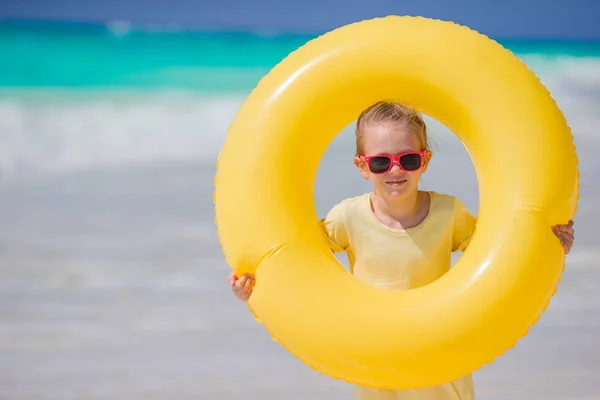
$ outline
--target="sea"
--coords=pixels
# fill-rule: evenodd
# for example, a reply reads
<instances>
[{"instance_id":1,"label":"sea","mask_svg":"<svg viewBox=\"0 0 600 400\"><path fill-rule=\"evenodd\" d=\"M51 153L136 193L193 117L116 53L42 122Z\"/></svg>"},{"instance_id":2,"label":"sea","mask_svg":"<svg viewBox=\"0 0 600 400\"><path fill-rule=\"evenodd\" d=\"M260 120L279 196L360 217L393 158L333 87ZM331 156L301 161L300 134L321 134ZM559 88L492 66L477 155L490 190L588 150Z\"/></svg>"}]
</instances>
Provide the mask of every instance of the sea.
<instances>
[{"instance_id":1,"label":"sea","mask_svg":"<svg viewBox=\"0 0 600 400\"><path fill-rule=\"evenodd\" d=\"M21 400L150 399L255 400L273 398L291 400L351 400L352 386L311 369L274 342L241 301L234 299L225 279L231 268L225 263L216 234L212 196L216 157L238 108L263 75L285 56L315 36L304 34L189 30L175 25L143 26L124 21L96 23L2 20L0 24L0 399ZM474 374L477 400L600 400L600 235L600 41L532 39L497 39L536 72L558 102L573 131L580 161L580 203L575 219L576 241L557 293L543 317L515 347ZM478 208L478 184L469 155L455 136L440 123L426 116L434 147L434 159L422 182L423 188L455 194L476 214ZM351 164L354 150L352 126L337 135L323 157L316 180L315 203L320 216L341 199L370 190Z\"/></svg>"}]
</instances>

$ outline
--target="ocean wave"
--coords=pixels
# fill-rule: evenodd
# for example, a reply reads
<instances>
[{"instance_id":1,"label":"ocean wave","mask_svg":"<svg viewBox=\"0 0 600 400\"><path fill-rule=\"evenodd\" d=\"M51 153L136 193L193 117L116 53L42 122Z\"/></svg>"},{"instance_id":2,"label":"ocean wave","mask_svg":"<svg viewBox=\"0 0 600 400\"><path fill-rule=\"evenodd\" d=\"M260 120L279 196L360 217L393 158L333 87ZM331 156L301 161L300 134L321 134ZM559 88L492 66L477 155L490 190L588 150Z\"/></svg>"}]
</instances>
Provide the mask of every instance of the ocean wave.
<instances>
[{"instance_id":1,"label":"ocean wave","mask_svg":"<svg viewBox=\"0 0 600 400\"><path fill-rule=\"evenodd\" d=\"M83 169L141 164L209 160L213 162L225 136L228 127L242 101L242 96L214 97L205 98L191 93L138 93L84 97L80 94L72 96L63 94L60 98L51 100L27 97L17 100L10 98L0 98L0 167L3 178L32 173L60 173Z\"/></svg>"},{"instance_id":2,"label":"ocean wave","mask_svg":"<svg viewBox=\"0 0 600 400\"><path fill-rule=\"evenodd\" d=\"M81 170L107 167L196 161L213 163L225 137L227 129L246 95L246 91L233 91L227 94L202 94L191 91L148 90L135 92L119 90L16 89L0 91L0 171L4 179L30 174L47 173L62 173ZM600 137L597 132L600 121L597 105L600 101L600 58L553 57L533 55L524 59L538 74L562 108L574 132L576 141L600 144Z\"/></svg>"}]
</instances>

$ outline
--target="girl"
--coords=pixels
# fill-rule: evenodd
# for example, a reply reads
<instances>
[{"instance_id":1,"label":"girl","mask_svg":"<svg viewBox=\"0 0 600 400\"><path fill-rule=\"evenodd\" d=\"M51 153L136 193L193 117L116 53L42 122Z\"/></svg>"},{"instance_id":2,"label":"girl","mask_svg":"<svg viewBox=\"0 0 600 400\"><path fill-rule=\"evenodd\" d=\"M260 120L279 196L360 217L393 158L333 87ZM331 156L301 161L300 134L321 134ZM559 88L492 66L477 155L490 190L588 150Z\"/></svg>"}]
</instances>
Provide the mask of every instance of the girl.
<instances>
[{"instance_id":1,"label":"girl","mask_svg":"<svg viewBox=\"0 0 600 400\"><path fill-rule=\"evenodd\" d=\"M332 251L348 251L350 268L356 278L381 288L405 290L425 285L440 277L450 269L452 252L465 250L473 233L476 219L456 197L431 191L420 191L418 185L421 175L426 171L432 155L429 145L426 126L421 116L411 108L395 102L379 101L362 112L356 123L356 155L354 162L363 178L370 180L374 188L373 192L344 200L335 206L322 221L322 226L329 237ZM475 397L472 376L470 375L441 385L422 389L395 391L355 387L355 400L471 400ZM255 282L254 277L247 274L239 278L232 272L227 279L235 295L244 301L248 300ZM565 225L552 227L567 254L571 249L574 239L573 221Z\"/></svg>"}]
</instances>

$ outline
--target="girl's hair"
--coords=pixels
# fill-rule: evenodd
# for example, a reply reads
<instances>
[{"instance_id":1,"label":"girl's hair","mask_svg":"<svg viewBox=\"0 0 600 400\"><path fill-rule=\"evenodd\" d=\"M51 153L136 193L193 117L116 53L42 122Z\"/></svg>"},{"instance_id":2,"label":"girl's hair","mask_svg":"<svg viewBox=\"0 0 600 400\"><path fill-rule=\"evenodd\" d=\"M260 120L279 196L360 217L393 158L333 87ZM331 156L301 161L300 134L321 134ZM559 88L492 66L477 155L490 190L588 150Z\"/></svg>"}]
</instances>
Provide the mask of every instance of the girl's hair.
<instances>
[{"instance_id":1,"label":"girl's hair","mask_svg":"<svg viewBox=\"0 0 600 400\"><path fill-rule=\"evenodd\" d=\"M358 118L356 126L356 156L364 155L364 138L366 127L378 124L392 123L403 124L413 131L413 133L417 134L421 142L422 150L430 150L430 145L427 133L426 125L421 115L416 111L410 107L400 103L391 101L379 101L363 111Z\"/></svg>"}]
</instances>

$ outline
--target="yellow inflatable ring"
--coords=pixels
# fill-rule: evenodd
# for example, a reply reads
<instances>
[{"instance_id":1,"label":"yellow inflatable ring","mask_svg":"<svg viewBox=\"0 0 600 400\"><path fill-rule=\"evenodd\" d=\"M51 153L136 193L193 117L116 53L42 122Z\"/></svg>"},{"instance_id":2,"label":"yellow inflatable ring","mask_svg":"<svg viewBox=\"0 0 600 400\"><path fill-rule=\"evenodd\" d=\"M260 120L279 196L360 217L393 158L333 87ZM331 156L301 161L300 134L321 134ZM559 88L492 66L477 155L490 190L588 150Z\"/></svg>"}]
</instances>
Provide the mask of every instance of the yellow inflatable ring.
<instances>
[{"instance_id":1,"label":"yellow inflatable ring","mask_svg":"<svg viewBox=\"0 0 600 400\"><path fill-rule=\"evenodd\" d=\"M452 23L416 17L390 16L344 26L306 43L273 68L250 94L231 125L217 164L215 203L218 232L227 261L237 273L256 273L257 281L248 306L278 342L315 369L348 382L379 388L400 389L430 386L463 376L494 360L526 334L549 303L564 268L564 252L549 226L567 222L575 213L578 196L578 162L571 132L559 108L536 76L516 57L492 40L465 27ZM451 271L429 285L409 291L382 290L360 282L345 270L329 249L315 209L314 184L320 159L333 138L368 106L380 99L394 99L408 104L446 124L459 138L470 153L479 181L480 209L476 230L470 246Z\"/></svg>"}]
</instances>

